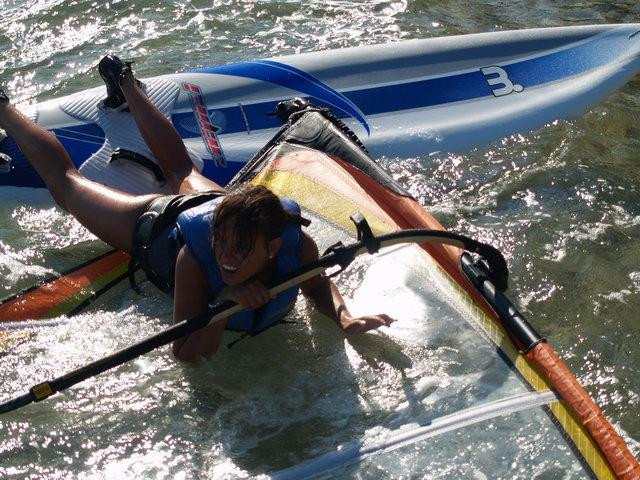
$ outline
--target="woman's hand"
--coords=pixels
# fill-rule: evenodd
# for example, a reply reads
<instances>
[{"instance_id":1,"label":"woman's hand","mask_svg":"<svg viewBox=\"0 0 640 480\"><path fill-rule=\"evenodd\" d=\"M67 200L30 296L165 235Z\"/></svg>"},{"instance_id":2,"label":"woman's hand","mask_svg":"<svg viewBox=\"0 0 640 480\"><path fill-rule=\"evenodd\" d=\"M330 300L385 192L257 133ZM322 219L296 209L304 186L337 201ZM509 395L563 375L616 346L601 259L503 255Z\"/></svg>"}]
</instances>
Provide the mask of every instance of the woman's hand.
<instances>
[{"instance_id":1,"label":"woman's hand","mask_svg":"<svg viewBox=\"0 0 640 480\"><path fill-rule=\"evenodd\" d=\"M390 326L396 320L385 314L373 315L369 315L358 317L353 317L345 312L341 315L340 322L340 327L344 332L358 334L367 332L378 328L382 326Z\"/></svg>"},{"instance_id":2,"label":"woman's hand","mask_svg":"<svg viewBox=\"0 0 640 480\"><path fill-rule=\"evenodd\" d=\"M382 326L389 326L396 320L385 314L373 315L367 315L359 317L353 317L349 312L342 296L335 285L327 277L317 276L306 281L301 284L302 291L314 304L319 312L334 320L345 333L364 333ZM314 241L305 233L302 254L302 260L305 265L319 259L318 248Z\"/></svg>"},{"instance_id":3,"label":"woman's hand","mask_svg":"<svg viewBox=\"0 0 640 480\"><path fill-rule=\"evenodd\" d=\"M224 301L226 300L235 302L250 310L256 309L261 307L268 303L270 299L275 298L275 295L271 296L268 290L263 283L255 279L251 279L241 284L233 286L228 286L222 289L218 295L215 301Z\"/></svg>"}]
</instances>

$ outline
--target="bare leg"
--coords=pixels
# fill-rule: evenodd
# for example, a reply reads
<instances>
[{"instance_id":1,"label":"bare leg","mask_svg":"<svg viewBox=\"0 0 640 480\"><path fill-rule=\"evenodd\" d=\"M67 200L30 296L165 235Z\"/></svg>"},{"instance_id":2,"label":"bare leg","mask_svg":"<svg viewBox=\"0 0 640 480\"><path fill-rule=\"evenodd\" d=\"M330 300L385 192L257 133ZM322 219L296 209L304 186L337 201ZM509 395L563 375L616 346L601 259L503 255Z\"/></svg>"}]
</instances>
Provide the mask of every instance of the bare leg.
<instances>
[{"instance_id":1,"label":"bare leg","mask_svg":"<svg viewBox=\"0 0 640 480\"><path fill-rule=\"evenodd\" d=\"M65 149L55 136L29 120L8 103L0 103L0 125L7 131L42 178L57 203L71 214L95 235L115 248L130 252L133 228L138 217L146 207L157 195L136 196L111 188L88 179L78 172Z\"/></svg>"},{"instance_id":2,"label":"bare leg","mask_svg":"<svg viewBox=\"0 0 640 480\"><path fill-rule=\"evenodd\" d=\"M169 185L174 193L184 194L212 190L225 191L223 187L203 176L194 166L188 154L181 138L171 123L153 103L147 98L129 73L122 82L121 87L131 112L145 141L158 160Z\"/></svg>"}]
</instances>

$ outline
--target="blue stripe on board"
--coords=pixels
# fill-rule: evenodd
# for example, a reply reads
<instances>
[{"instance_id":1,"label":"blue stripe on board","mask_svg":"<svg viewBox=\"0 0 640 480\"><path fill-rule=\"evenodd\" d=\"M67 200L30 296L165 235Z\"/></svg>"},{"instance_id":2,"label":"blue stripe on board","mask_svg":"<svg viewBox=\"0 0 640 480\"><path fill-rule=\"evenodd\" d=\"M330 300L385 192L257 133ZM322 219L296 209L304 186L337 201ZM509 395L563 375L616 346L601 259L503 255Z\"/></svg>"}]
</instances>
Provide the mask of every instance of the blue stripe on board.
<instances>
[{"instance_id":1,"label":"blue stripe on board","mask_svg":"<svg viewBox=\"0 0 640 480\"><path fill-rule=\"evenodd\" d=\"M282 63L270 60L234 64L195 71L258 79L303 93L320 106L325 106L356 118L367 128L365 116L416 108L424 108L491 97L493 89L487 82L487 78L479 70L443 77L420 80L399 84L366 88L355 91L339 93L304 71ZM628 37L625 30L616 29L597 36L582 44L535 58L500 66L506 71L510 80L526 89L580 75L624 57L634 44ZM78 166L99 149L105 134L96 124L85 124L54 131ZM13 157L12 172L0 175L0 185L43 186L42 182L11 139L7 139L0 147L2 151ZM275 110L277 100L242 105L252 131L280 127L280 120L268 114ZM239 106L209 110L215 118L224 118L225 124L220 134L246 132L245 120ZM193 112L172 115L172 121L183 138L196 138L199 134L182 126L193 123ZM235 169L215 169L205 161L205 174L224 184L235 173Z\"/></svg>"},{"instance_id":2,"label":"blue stripe on board","mask_svg":"<svg viewBox=\"0 0 640 480\"><path fill-rule=\"evenodd\" d=\"M105 136L104 132L96 123L61 128L52 130L56 135L67 151L77 168L101 147L104 142ZM12 138L7 138L0 146L0 150L12 157L11 171L7 173L0 173L0 185L43 188L45 186L43 181L31 166Z\"/></svg>"},{"instance_id":3,"label":"blue stripe on board","mask_svg":"<svg viewBox=\"0 0 640 480\"><path fill-rule=\"evenodd\" d=\"M12 138L7 138L2 142L0 150L4 153L10 156L12 160L10 173L0 173L0 186L9 186L32 187L41 188L45 186L44 183L36 172L28 162Z\"/></svg>"},{"instance_id":4,"label":"blue stripe on board","mask_svg":"<svg viewBox=\"0 0 640 480\"><path fill-rule=\"evenodd\" d=\"M339 110L359 120L369 134L369 127L360 109L346 97L310 74L290 65L271 60L260 60L198 70L202 73L213 73L254 79L270 83L305 94L332 106L334 110Z\"/></svg>"},{"instance_id":5,"label":"blue stripe on board","mask_svg":"<svg viewBox=\"0 0 640 480\"><path fill-rule=\"evenodd\" d=\"M203 169L201 173L208 178L213 180L220 185L224 186L228 184L231 179L236 175L245 164L240 162L227 162L226 167L217 166L214 161L205 161ZM249 158L246 159L248 162Z\"/></svg>"},{"instance_id":6,"label":"blue stripe on board","mask_svg":"<svg viewBox=\"0 0 640 480\"><path fill-rule=\"evenodd\" d=\"M448 76L391 85L366 88L340 94L344 99L358 108L365 116L415 108L426 108L454 102L469 101L492 96L493 88L487 83L487 79L479 70ZM501 66L507 73L512 83L521 85L526 89L582 74L623 57L625 51L632 47L632 41L618 30L613 30L582 44L535 58ZM320 81L296 68L296 75L291 75L292 67L273 61L240 63L200 70L194 72L228 75L262 80L307 94L317 104L335 109L334 98L313 82ZM280 127L280 122L267 114L273 111L277 102L261 102L243 106L252 130ZM227 125L222 133L235 133L245 131L246 127L239 107L230 107L216 110L226 117ZM173 115L174 123L185 138L191 138L196 135L178 126L182 120L191 113ZM273 68L274 65L282 65L282 69ZM348 113L346 108L340 108L341 112ZM362 121L357 115L349 114ZM311 85L318 88L312 90Z\"/></svg>"}]
</instances>

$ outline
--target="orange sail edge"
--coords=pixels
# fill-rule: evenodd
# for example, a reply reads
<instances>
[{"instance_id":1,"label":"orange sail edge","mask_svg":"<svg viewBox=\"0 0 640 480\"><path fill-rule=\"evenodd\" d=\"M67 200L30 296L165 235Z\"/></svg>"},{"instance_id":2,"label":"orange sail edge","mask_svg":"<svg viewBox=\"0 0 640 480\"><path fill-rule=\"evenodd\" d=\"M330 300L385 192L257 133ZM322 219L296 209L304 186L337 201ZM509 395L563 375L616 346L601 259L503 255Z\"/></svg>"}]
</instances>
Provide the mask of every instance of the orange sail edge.
<instances>
[{"instance_id":1,"label":"orange sail edge","mask_svg":"<svg viewBox=\"0 0 640 480\"><path fill-rule=\"evenodd\" d=\"M121 251L112 251L83 264L60 276L52 279L0 303L0 322L35 320L50 318L70 312L78 305L93 295L95 291L112 281L124 271L130 258L128 254Z\"/></svg>"},{"instance_id":2,"label":"orange sail edge","mask_svg":"<svg viewBox=\"0 0 640 480\"><path fill-rule=\"evenodd\" d=\"M566 365L547 342L539 342L526 356L542 370L552 386L578 417L582 425L589 433L609 463L616 477L622 480L640 480L640 465L628 448L592 398L571 372Z\"/></svg>"},{"instance_id":3,"label":"orange sail edge","mask_svg":"<svg viewBox=\"0 0 640 480\"><path fill-rule=\"evenodd\" d=\"M346 171L365 189L374 202L380 206L393 221L397 229L403 229L422 228L445 231L446 230L431 213L412 198L403 196L390 191L353 166L334 158L342 167ZM454 246L441 244L425 244L421 246L441 267L450 277L472 297L484 312L496 319L498 318L495 312L469 280L462 270L460 258L464 251Z\"/></svg>"},{"instance_id":4,"label":"orange sail edge","mask_svg":"<svg viewBox=\"0 0 640 480\"><path fill-rule=\"evenodd\" d=\"M572 373L547 342L541 342L526 356L542 370L553 388L576 414L580 422L590 435L603 454L617 478L624 480L640 480L640 465L623 440L604 416L595 402L580 384ZM453 279L473 297L481 308L499 321L497 315L460 269L460 256L463 252L456 247L445 245L424 245L423 247ZM420 228L445 229L429 213L412 199L395 195L385 190L384 195L388 201L390 195L394 196L392 206L386 211L401 228ZM384 188L376 183L370 183L367 187L367 192L375 198L378 188ZM359 172L348 164L342 166L353 175L360 176ZM390 205L382 201L380 205Z\"/></svg>"}]
</instances>

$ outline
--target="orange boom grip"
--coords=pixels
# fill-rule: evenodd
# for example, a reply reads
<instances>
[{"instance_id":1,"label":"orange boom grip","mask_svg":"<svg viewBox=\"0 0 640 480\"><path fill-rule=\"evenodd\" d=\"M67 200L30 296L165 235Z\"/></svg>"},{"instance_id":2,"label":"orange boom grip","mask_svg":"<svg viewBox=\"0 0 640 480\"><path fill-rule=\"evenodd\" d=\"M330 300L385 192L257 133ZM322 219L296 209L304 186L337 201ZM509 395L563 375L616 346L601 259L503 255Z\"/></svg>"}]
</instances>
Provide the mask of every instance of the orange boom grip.
<instances>
[{"instance_id":1,"label":"orange boom grip","mask_svg":"<svg viewBox=\"0 0 640 480\"><path fill-rule=\"evenodd\" d=\"M540 341L531 351L527 353L527 357L533 361L544 371L552 386L578 416L582 424L598 445L609 463L617 478L625 480L640 480L640 465L628 449L625 443L618 435L596 404L548 343Z\"/></svg>"}]
</instances>

